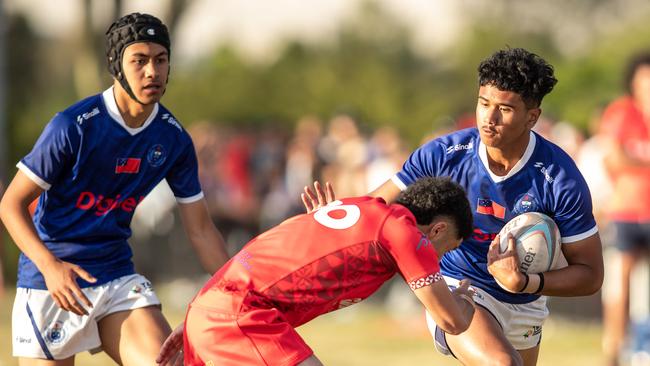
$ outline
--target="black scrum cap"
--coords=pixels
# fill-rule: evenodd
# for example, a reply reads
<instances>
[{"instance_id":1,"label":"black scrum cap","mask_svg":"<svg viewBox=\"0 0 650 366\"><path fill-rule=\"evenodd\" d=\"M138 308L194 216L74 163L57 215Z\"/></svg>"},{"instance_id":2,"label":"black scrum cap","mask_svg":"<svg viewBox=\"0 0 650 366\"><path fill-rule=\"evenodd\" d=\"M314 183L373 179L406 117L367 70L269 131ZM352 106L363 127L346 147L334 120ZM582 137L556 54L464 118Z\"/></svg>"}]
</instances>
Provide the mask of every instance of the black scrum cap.
<instances>
[{"instance_id":1,"label":"black scrum cap","mask_svg":"<svg viewBox=\"0 0 650 366\"><path fill-rule=\"evenodd\" d=\"M122 17L113 23L106 32L106 52L109 72L117 79L133 99L139 102L135 97L122 72L122 59L124 51L129 45L140 42L152 42L162 45L170 54L170 40L167 27L157 18L148 14L132 13Z\"/></svg>"}]
</instances>

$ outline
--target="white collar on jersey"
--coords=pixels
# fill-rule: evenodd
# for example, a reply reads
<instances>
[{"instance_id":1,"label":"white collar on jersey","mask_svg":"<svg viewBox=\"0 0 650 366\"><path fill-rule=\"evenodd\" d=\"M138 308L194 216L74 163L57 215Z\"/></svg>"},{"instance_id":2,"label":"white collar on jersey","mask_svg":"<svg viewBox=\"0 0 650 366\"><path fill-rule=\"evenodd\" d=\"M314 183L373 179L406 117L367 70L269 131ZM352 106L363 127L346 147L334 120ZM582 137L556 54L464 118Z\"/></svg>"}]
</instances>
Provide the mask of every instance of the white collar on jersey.
<instances>
[{"instance_id":1,"label":"white collar on jersey","mask_svg":"<svg viewBox=\"0 0 650 366\"><path fill-rule=\"evenodd\" d=\"M114 97L113 86L103 92L102 95L104 103L108 111L110 116L128 132L133 136L144 130L154 119L158 112L159 106L157 102L154 107L154 108L142 126L137 128L132 128L127 125L126 124L121 115L118 108Z\"/></svg>"},{"instance_id":2,"label":"white collar on jersey","mask_svg":"<svg viewBox=\"0 0 650 366\"><path fill-rule=\"evenodd\" d=\"M480 159L494 182L500 182L504 181L518 172L524 167L532 155L536 145L536 138L535 134L531 131L528 145L522 157L508 173L504 176L499 176L495 174L490 170L489 165L487 154L487 150L486 145L484 145L482 141L479 143L479 147L478 152Z\"/></svg>"}]
</instances>

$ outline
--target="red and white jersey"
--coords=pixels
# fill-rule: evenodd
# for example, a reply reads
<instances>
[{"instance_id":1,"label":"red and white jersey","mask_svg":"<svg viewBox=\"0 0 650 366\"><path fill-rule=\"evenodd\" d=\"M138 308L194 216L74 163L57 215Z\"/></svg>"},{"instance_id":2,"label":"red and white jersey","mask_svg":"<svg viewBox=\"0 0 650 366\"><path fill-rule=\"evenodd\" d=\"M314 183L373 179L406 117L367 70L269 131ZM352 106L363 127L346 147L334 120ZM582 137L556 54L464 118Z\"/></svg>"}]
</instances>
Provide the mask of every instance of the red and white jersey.
<instances>
[{"instance_id":1,"label":"red and white jersey","mask_svg":"<svg viewBox=\"0 0 650 366\"><path fill-rule=\"evenodd\" d=\"M607 107L601 119L601 133L615 142L628 156L641 161L650 162L650 121L646 120L633 98L626 96L616 100ZM645 222L650 221L650 176L650 168L644 165L626 166L610 171L613 182L613 193L606 208L609 218L616 221L631 222Z\"/></svg>"},{"instance_id":2,"label":"red and white jersey","mask_svg":"<svg viewBox=\"0 0 650 366\"><path fill-rule=\"evenodd\" d=\"M192 306L215 307L236 313L243 312L250 308L275 308L280 310L292 326L299 326L320 315L358 302L368 297L396 273L400 273L412 289L424 287L440 279L438 257L432 245L423 233L417 228L414 216L404 207L396 204L388 205L380 198L360 197L338 200L312 213L299 215L289 219L252 240L219 271L210 279L194 300Z\"/></svg>"}]
</instances>

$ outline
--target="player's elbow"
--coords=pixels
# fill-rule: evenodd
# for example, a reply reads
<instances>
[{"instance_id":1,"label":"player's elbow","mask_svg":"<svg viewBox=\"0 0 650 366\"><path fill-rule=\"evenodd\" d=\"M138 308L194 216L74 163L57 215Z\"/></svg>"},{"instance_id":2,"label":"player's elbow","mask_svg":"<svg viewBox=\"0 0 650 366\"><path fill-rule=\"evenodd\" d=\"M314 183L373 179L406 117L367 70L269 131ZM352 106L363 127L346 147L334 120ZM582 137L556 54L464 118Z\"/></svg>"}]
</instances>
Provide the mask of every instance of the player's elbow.
<instances>
[{"instance_id":1,"label":"player's elbow","mask_svg":"<svg viewBox=\"0 0 650 366\"><path fill-rule=\"evenodd\" d=\"M0 197L0 222L5 222L6 218L8 217L9 213L8 203L6 197Z\"/></svg>"},{"instance_id":2,"label":"player's elbow","mask_svg":"<svg viewBox=\"0 0 650 366\"><path fill-rule=\"evenodd\" d=\"M465 317L462 317L458 319L453 319L450 321L441 322L444 324L438 324L439 327L447 333L453 335L457 335L462 333L467 330L470 324L471 319L465 319Z\"/></svg>"},{"instance_id":3,"label":"player's elbow","mask_svg":"<svg viewBox=\"0 0 650 366\"><path fill-rule=\"evenodd\" d=\"M592 295L599 291L601 289L603 282L604 278L604 274L603 271L598 272L600 273L595 273L590 282L586 287L587 293L584 295Z\"/></svg>"}]
</instances>

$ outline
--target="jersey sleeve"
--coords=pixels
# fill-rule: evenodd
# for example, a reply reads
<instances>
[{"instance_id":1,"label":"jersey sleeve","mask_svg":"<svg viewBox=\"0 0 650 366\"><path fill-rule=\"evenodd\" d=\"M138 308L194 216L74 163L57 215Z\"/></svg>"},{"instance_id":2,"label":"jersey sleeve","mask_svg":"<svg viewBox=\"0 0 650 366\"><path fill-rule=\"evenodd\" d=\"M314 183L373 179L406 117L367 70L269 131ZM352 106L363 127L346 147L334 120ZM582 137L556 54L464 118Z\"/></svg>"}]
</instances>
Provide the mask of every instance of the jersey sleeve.
<instances>
[{"instance_id":1,"label":"jersey sleeve","mask_svg":"<svg viewBox=\"0 0 650 366\"><path fill-rule=\"evenodd\" d=\"M440 161L439 156L440 152L444 150L444 148L438 140L432 140L416 149L405 162L402 168L391 180L402 190L414 182L419 178L424 177L434 177L438 175L439 168L436 164Z\"/></svg>"},{"instance_id":2,"label":"jersey sleeve","mask_svg":"<svg viewBox=\"0 0 650 366\"><path fill-rule=\"evenodd\" d=\"M52 185L57 181L63 172L67 170L75 157L78 150L81 138L76 124L63 114L59 113L53 117L51 121L47 124L30 153L23 158L16 166L33 181L45 190L49 190Z\"/></svg>"},{"instance_id":3,"label":"jersey sleeve","mask_svg":"<svg viewBox=\"0 0 650 366\"><path fill-rule=\"evenodd\" d=\"M188 143L185 144L183 150L167 175L166 179L174 195L179 203L190 203L195 202L203 198L203 194L198 177L198 162L193 144L188 136Z\"/></svg>"},{"instance_id":4,"label":"jersey sleeve","mask_svg":"<svg viewBox=\"0 0 650 366\"><path fill-rule=\"evenodd\" d=\"M586 182L576 167L573 164L573 169L569 171L563 179L558 180L558 184L555 188L556 202L555 215L554 220L558 226L562 239L562 243L572 243L586 238L595 234L598 230L593 213L591 195Z\"/></svg>"},{"instance_id":5,"label":"jersey sleeve","mask_svg":"<svg viewBox=\"0 0 650 366\"><path fill-rule=\"evenodd\" d=\"M438 261L438 256L432 244L422 232L417 227L412 216L405 208L395 205L391 213L385 222L380 233L380 242L393 258L400 272L405 280L413 290L428 286L442 278Z\"/></svg>"}]
</instances>

